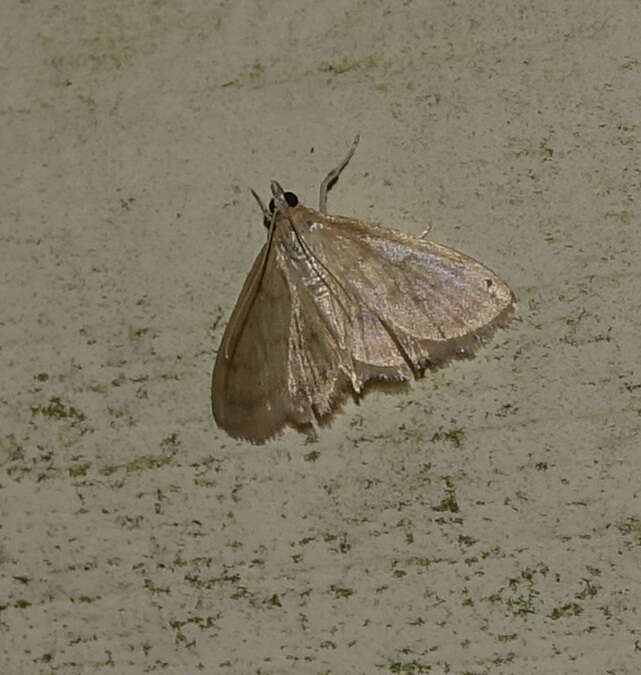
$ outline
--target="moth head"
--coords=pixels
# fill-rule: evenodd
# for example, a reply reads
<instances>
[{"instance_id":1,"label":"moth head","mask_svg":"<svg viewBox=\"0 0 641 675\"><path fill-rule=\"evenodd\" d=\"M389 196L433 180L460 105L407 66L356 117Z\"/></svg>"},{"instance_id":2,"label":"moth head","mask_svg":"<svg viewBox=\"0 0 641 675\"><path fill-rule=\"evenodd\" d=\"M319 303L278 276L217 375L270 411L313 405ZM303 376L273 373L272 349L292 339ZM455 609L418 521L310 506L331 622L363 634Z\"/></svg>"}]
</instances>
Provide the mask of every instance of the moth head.
<instances>
[{"instance_id":1,"label":"moth head","mask_svg":"<svg viewBox=\"0 0 641 675\"><path fill-rule=\"evenodd\" d=\"M291 216L288 209L298 206L300 203L296 194L288 191L284 191L278 182L272 180L271 187L273 196L270 200L267 209L258 195L251 187L250 191L256 200L263 214L263 223L266 228L270 229L272 222L279 214L283 214L287 219L291 221Z\"/></svg>"},{"instance_id":2,"label":"moth head","mask_svg":"<svg viewBox=\"0 0 641 675\"><path fill-rule=\"evenodd\" d=\"M273 196L268 205L270 214L273 214L277 207L284 208L297 206L299 202L297 195L292 192L284 191L278 182L272 180L271 184L271 188Z\"/></svg>"}]
</instances>

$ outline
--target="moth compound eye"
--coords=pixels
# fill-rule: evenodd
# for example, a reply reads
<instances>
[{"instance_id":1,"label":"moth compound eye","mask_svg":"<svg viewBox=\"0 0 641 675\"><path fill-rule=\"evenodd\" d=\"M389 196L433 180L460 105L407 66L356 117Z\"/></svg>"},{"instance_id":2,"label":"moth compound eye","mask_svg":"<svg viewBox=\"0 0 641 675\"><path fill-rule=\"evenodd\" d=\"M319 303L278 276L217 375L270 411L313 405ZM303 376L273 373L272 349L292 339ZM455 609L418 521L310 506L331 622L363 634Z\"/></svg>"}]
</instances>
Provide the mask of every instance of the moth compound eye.
<instances>
[{"instance_id":1,"label":"moth compound eye","mask_svg":"<svg viewBox=\"0 0 641 675\"><path fill-rule=\"evenodd\" d=\"M299 202L297 195L291 192L284 192L283 195L288 206L293 207L298 206ZM275 207L275 202L273 198L271 198L268 206L269 212L273 214Z\"/></svg>"},{"instance_id":2,"label":"moth compound eye","mask_svg":"<svg viewBox=\"0 0 641 675\"><path fill-rule=\"evenodd\" d=\"M298 205L299 201L297 195L291 192L285 192L284 195L285 199L287 203L290 207L294 207Z\"/></svg>"}]
</instances>

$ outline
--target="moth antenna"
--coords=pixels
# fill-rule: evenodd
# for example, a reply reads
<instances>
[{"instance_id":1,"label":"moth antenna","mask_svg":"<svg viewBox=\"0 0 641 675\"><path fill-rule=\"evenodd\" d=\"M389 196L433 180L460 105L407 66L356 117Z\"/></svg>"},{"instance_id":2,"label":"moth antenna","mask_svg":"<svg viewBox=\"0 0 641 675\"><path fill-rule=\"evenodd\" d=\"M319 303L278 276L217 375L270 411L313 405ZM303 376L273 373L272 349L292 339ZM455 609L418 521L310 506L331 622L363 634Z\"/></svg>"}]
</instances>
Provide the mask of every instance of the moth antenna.
<instances>
[{"instance_id":1,"label":"moth antenna","mask_svg":"<svg viewBox=\"0 0 641 675\"><path fill-rule=\"evenodd\" d=\"M357 134L349 151L346 157L338 166L328 173L328 174L321 184L320 188L319 211L324 214L327 214L327 194L336 182L343 170L344 170L354 154L360 138L360 134Z\"/></svg>"},{"instance_id":2,"label":"moth antenna","mask_svg":"<svg viewBox=\"0 0 641 675\"><path fill-rule=\"evenodd\" d=\"M271 220L271 215L267 209L257 193L251 188L249 189L251 193L256 200L263 214L264 221L264 225L268 228Z\"/></svg>"}]
</instances>

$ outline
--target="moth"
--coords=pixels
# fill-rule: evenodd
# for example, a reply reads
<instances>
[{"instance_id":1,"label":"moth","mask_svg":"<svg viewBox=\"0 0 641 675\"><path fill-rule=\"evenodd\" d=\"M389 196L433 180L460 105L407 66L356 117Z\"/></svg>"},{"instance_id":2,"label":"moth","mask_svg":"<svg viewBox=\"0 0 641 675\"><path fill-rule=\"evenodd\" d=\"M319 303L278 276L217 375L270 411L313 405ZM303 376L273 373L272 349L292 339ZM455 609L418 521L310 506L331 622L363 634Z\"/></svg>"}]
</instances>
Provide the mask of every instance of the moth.
<instances>
[{"instance_id":1,"label":"moth","mask_svg":"<svg viewBox=\"0 0 641 675\"><path fill-rule=\"evenodd\" d=\"M267 208L253 189L267 229L266 241L247 277L220 344L213 372L211 392L213 415L219 426L232 437L259 444L278 435L287 426L301 430L326 423L349 394L358 400L370 383L404 383L456 358L469 357L500 326L508 324L516 299L507 284L475 259L431 241L353 219L327 214L327 194L352 158L359 140L358 135L345 159L321 182L319 210L305 207L294 193L284 190L278 182L271 181L272 198Z\"/></svg>"}]
</instances>

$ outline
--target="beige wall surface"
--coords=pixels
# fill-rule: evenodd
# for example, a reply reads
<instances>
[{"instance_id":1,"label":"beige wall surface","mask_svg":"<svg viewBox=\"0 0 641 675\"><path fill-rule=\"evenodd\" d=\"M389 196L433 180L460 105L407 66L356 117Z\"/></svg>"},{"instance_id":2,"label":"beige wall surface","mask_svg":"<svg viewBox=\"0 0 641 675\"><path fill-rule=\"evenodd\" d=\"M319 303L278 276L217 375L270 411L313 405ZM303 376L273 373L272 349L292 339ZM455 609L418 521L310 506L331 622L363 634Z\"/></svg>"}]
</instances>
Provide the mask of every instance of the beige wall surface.
<instances>
[{"instance_id":1,"label":"beige wall surface","mask_svg":"<svg viewBox=\"0 0 641 675\"><path fill-rule=\"evenodd\" d=\"M407 674L616 674L641 672L641 128L641 7L634 0L554 2L352 1L33 1L3 3L0 9L0 186L0 279L0 671L9 675L38 673ZM359 133L359 150L330 197L330 211L418 234L431 224L430 238L480 259L510 283L519 300L516 320L475 358L435 372L395 397L378 392L352 403L314 438L291 431L261 447L234 441L213 425L209 393L212 362L238 292L266 233L248 186L266 197L273 177L314 206L319 182Z\"/></svg>"}]
</instances>

